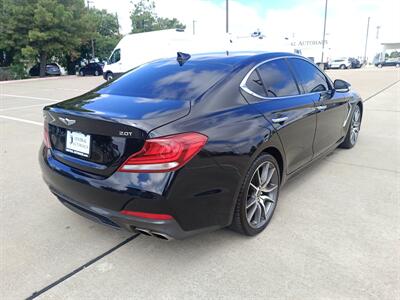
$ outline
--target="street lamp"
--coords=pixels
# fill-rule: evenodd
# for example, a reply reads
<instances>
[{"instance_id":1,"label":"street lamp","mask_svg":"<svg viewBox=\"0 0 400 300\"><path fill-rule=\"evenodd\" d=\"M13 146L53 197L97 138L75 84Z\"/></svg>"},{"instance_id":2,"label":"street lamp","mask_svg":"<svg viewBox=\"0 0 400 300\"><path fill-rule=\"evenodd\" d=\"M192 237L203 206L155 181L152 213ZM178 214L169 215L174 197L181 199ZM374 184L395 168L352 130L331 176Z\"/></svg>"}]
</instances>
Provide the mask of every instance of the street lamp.
<instances>
[{"instance_id":1,"label":"street lamp","mask_svg":"<svg viewBox=\"0 0 400 300\"><path fill-rule=\"evenodd\" d=\"M321 63L324 64L324 52L325 44L326 28L327 11L328 4L328 0L326 0L325 3L325 7L324 24L323 33L322 46Z\"/></svg>"}]
</instances>

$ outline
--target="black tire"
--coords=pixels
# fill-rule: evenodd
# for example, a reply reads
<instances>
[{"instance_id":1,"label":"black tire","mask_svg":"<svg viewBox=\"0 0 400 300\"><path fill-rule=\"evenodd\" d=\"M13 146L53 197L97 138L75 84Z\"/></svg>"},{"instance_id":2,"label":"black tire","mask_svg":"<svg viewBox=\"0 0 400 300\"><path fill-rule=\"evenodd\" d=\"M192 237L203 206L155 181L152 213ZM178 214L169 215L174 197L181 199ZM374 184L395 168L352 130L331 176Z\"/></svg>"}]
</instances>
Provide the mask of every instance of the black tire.
<instances>
[{"instance_id":1,"label":"black tire","mask_svg":"<svg viewBox=\"0 0 400 300\"><path fill-rule=\"evenodd\" d=\"M342 66L341 64L339 68L343 70L346 69L346 66L342 64Z\"/></svg>"},{"instance_id":2,"label":"black tire","mask_svg":"<svg viewBox=\"0 0 400 300\"><path fill-rule=\"evenodd\" d=\"M378 68L382 68L383 65L382 64L378 64L377 66Z\"/></svg>"},{"instance_id":3,"label":"black tire","mask_svg":"<svg viewBox=\"0 0 400 300\"><path fill-rule=\"evenodd\" d=\"M271 220L276 207L279 196L280 182L280 173L279 166L275 158L268 154L262 154L253 162L246 175L238 196L232 222L230 226L231 229L239 233L250 236L257 235L265 229ZM272 172L275 178L272 178L276 184L276 189L270 193L275 193L274 198L274 203L269 202L268 210L264 207L263 223L259 223L259 227L248 221L248 211L251 207L248 206L248 202L252 199L248 197L251 189L250 184L259 169L267 164L271 164L274 168L276 170ZM261 215L263 211L260 205L260 210L259 214ZM253 199L257 198L255 195ZM258 202L255 199L254 202Z\"/></svg>"},{"instance_id":4,"label":"black tire","mask_svg":"<svg viewBox=\"0 0 400 300\"><path fill-rule=\"evenodd\" d=\"M79 72L80 76L85 76L84 72L82 71Z\"/></svg>"},{"instance_id":5,"label":"black tire","mask_svg":"<svg viewBox=\"0 0 400 300\"><path fill-rule=\"evenodd\" d=\"M346 136L344 140L340 145L339 147L341 148L350 149L354 147L357 142L360 129L361 125L362 115L361 109L359 105L356 105L352 113L351 117L349 121L350 122ZM358 114L358 117L355 115ZM355 134L355 139L354 137Z\"/></svg>"},{"instance_id":6,"label":"black tire","mask_svg":"<svg viewBox=\"0 0 400 300\"><path fill-rule=\"evenodd\" d=\"M395 67L398 68L400 67L400 64L396 64Z\"/></svg>"},{"instance_id":7,"label":"black tire","mask_svg":"<svg viewBox=\"0 0 400 300\"><path fill-rule=\"evenodd\" d=\"M94 74L95 76L99 76L99 72L96 70Z\"/></svg>"},{"instance_id":8,"label":"black tire","mask_svg":"<svg viewBox=\"0 0 400 300\"><path fill-rule=\"evenodd\" d=\"M112 81L114 77L113 73L111 72L107 72L106 76L106 80L108 81Z\"/></svg>"}]
</instances>

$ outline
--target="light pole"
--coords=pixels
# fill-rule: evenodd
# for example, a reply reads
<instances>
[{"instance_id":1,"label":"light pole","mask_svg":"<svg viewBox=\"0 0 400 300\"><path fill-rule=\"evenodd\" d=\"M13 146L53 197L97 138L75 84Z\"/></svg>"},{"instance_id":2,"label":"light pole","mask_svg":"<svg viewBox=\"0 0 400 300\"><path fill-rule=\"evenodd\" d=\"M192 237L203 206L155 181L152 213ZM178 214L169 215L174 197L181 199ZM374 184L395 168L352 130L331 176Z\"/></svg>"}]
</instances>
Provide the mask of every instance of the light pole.
<instances>
[{"instance_id":1,"label":"light pole","mask_svg":"<svg viewBox=\"0 0 400 300\"><path fill-rule=\"evenodd\" d=\"M229 0L226 0L226 33L229 33Z\"/></svg>"},{"instance_id":2,"label":"light pole","mask_svg":"<svg viewBox=\"0 0 400 300\"><path fill-rule=\"evenodd\" d=\"M94 41L92 37L91 42L92 54L92 58L93 60L95 56L94 47ZM87 0L87 4L89 11L90 9L90 4L94 2L90 0Z\"/></svg>"},{"instance_id":3,"label":"light pole","mask_svg":"<svg viewBox=\"0 0 400 300\"><path fill-rule=\"evenodd\" d=\"M196 20L193 20L193 35L195 35L195 28Z\"/></svg>"},{"instance_id":4,"label":"light pole","mask_svg":"<svg viewBox=\"0 0 400 300\"><path fill-rule=\"evenodd\" d=\"M324 54L325 42L326 30L326 26L327 14L328 0L325 0L325 7L324 22L323 33L322 46L321 63L324 64Z\"/></svg>"},{"instance_id":5,"label":"light pole","mask_svg":"<svg viewBox=\"0 0 400 300\"><path fill-rule=\"evenodd\" d=\"M365 42L364 57L364 63L368 62L367 61L367 56L366 58L367 53L368 39L369 31L370 17L368 17L367 25L366 38Z\"/></svg>"}]
</instances>

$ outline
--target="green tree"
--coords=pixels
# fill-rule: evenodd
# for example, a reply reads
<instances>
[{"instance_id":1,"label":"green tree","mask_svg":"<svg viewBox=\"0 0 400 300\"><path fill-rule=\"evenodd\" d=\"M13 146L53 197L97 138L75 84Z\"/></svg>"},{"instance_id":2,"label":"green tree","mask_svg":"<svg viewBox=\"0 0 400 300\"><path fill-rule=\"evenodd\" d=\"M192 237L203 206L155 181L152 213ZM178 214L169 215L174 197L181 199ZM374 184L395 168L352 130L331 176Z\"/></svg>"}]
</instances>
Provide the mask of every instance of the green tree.
<instances>
[{"instance_id":1,"label":"green tree","mask_svg":"<svg viewBox=\"0 0 400 300\"><path fill-rule=\"evenodd\" d=\"M146 32L165 29L171 29L178 28L183 29L187 27L174 17L173 19L158 17L155 11L155 5L153 1L146 0L142 0L134 4L134 8L131 14L130 19L131 17L132 31L130 32L135 33Z\"/></svg>"},{"instance_id":2,"label":"green tree","mask_svg":"<svg viewBox=\"0 0 400 300\"><path fill-rule=\"evenodd\" d=\"M26 56L38 56L40 63L40 77L45 76L45 68L49 55L59 55L63 53L70 53L75 54L77 48L83 41L88 39L90 35L90 31L87 25L87 15L83 0L37 0L33 13L32 25L28 33L29 42L27 46L22 49L22 54Z\"/></svg>"},{"instance_id":3,"label":"green tree","mask_svg":"<svg viewBox=\"0 0 400 300\"><path fill-rule=\"evenodd\" d=\"M100 10L95 8L89 9L89 16L90 30L92 33L91 37L93 40L95 51L95 56L101 59L107 59L113 49L121 38L119 31L119 24L117 16L109 13L105 10ZM81 46L81 57L92 58L92 48L91 41Z\"/></svg>"}]
</instances>

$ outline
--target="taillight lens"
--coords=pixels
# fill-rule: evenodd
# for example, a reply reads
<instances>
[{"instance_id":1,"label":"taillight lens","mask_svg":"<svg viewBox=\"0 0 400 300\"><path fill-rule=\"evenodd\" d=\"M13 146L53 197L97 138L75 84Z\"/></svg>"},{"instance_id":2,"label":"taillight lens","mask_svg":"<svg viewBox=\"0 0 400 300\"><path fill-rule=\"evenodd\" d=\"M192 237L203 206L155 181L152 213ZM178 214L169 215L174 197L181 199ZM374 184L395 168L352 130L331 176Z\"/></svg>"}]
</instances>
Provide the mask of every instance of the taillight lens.
<instances>
[{"instance_id":1,"label":"taillight lens","mask_svg":"<svg viewBox=\"0 0 400 300\"><path fill-rule=\"evenodd\" d=\"M191 132L189 133L185 133L150 139L146 140L143 149L129 157L119 169L122 172L166 172L176 170L184 165L200 151L207 141L208 137L199 133Z\"/></svg>"},{"instance_id":2,"label":"taillight lens","mask_svg":"<svg viewBox=\"0 0 400 300\"><path fill-rule=\"evenodd\" d=\"M43 139L44 143L47 148L51 148L50 137L49 138L48 124L45 122L43 126L44 130L43 131Z\"/></svg>"}]
</instances>

